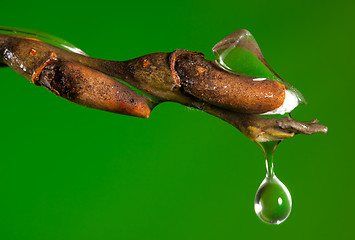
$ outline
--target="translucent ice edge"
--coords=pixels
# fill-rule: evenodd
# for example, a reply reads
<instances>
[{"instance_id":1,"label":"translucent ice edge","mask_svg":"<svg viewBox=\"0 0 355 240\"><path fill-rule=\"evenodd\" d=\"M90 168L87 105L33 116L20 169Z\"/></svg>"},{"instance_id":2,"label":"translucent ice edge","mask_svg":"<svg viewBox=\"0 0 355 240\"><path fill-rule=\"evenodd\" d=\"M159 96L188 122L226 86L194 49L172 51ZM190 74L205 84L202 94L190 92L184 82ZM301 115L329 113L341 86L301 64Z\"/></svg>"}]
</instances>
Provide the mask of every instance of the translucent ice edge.
<instances>
[{"instance_id":1,"label":"translucent ice edge","mask_svg":"<svg viewBox=\"0 0 355 240\"><path fill-rule=\"evenodd\" d=\"M81 55L88 56L86 53L72 44L63 39L58 37L51 34L50 34L36 30L14 27L0 26L0 34L15 35L16 35L38 39L43 41L46 43L62 48Z\"/></svg>"},{"instance_id":2,"label":"translucent ice edge","mask_svg":"<svg viewBox=\"0 0 355 240\"><path fill-rule=\"evenodd\" d=\"M278 108L274 110L265 113L259 114L262 115L274 115L278 114L283 115L290 112L299 105L299 99L296 94L292 91L288 90L285 90L285 98L283 104Z\"/></svg>"}]
</instances>

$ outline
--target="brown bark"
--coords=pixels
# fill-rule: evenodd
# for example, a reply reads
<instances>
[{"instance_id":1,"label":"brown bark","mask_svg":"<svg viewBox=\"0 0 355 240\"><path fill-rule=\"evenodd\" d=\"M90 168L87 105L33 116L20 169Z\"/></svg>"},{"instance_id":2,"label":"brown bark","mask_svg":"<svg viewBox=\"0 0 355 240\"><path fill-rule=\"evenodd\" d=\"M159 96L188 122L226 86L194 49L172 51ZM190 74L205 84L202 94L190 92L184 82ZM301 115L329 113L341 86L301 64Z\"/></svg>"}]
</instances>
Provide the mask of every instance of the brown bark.
<instances>
[{"instance_id":1,"label":"brown bark","mask_svg":"<svg viewBox=\"0 0 355 240\"><path fill-rule=\"evenodd\" d=\"M151 109L146 102L153 101L148 97L143 99L135 92L118 81L114 80L108 76L117 78L146 93L157 98L158 102L172 101L199 109L220 118L236 127L248 137L253 140L260 141L281 140L299 134L310 134L318 132L326 133L328 128L315 122L299 122L289 118L275 119L265 118L252 114L265 112L275 109L283 103L285 86L274 80L253 81L251 77L243 76L228 72L217 66L214 62L204 59L202 54L182 50L178 50L171 53L154 53L126 61L112 61L93 58L64 50L42 42L26 38L0 34L0 60L20 74L37 85L43 86L60 96L79 104L104 110L141 117L148 117Z\"/></svg>"}]
</instances>

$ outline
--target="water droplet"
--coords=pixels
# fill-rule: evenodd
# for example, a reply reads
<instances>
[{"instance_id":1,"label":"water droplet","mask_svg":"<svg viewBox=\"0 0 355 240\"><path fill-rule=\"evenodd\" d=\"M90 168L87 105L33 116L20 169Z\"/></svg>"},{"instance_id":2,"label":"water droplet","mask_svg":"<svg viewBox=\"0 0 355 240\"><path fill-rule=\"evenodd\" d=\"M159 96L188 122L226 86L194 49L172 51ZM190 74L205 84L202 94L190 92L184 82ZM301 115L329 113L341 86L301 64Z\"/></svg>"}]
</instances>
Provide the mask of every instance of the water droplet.
<instances>
[{"instance_id":1,"label":"water droplet","mask_svg":"<svg viewBox=\"0 0 355 240\"><path fill-rule=\"evenodd\" d=\"M72 44L61 38L41 31L24 28L16 27L12 27L0 26L0 34L15 35L24 37L37 39L45 42L50 44L70 51L73 52L87 56L87 54L83 52L83 51Z\"/></svg>"},{"instance_id":2,"label":"water droplet","mask_svg":"<svg viewBox=\"0 0 355 240\"><path fill-rule=\"evenodd\" d=\"M300 104L306 104L306 101L304 97L297 89L277 75L271 68L266 61L255 39L248 30L243 29L235 32L229 35L216 44L212 49L219 65L226 70L238 74L255 77L255 81L259 81L263 78L275 80L283 84L291 91L295 93Z\"/></svg>"},{"instance_id":3,"label":"water droplet","mask_svg":"<svg viewBox=\"0 0 355 240\"><path fill-rule=\"evenodd\" d=\"M260 185L255 198L255 203L254 207L257 215L261 220L267 223L274 224L279 224L286 220L290 213L292 208L292 201L290 193L287 188L276 176L274 172L273 157L274 152L276 148L280 141L273 141L271 142L257 142L263 151L265 156L266 166L267 171L266 176L262 183Z\"/></svg>"},{"instance_id":4,"label":"water droplet","mask_svg":"<svg viewBox=\"0 0 355 240\"><path fill-rule=\"evenodd\" d=\"M271 178L265 178L258 190L255 199L255 211L259 218L265 222L273 224L279 224L285 220L289 215L291 211L292 203L291 196L288 190L284 184L275 176Z\"/></svg>"}]
</instances>

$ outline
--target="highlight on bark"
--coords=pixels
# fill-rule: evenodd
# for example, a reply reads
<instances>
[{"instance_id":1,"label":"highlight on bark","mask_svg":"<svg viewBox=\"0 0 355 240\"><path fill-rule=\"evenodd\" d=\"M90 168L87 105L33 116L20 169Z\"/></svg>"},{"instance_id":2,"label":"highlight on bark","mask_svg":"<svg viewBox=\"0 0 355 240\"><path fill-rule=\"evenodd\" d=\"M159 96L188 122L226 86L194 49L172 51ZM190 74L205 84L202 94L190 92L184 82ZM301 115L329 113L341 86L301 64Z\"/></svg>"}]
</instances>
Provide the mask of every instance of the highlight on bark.
<instances>
[{"instance_id":1,"label":"highlight on bark","mask_svg":"<svg viewBox=\"0 0 355 240\"><path fill-rule=\"evenodd\" d=\"M262 114L284 114L290 112L299 104L305 103L303 96L293 87L278 76L267 64L255 40L247 30L240 30L228 36L216 45L213 49L217 61L206 60L203 54L179 49L171 53L154 53L126 61L112 61L89 57L77 47L59 38L37 31L0 27L0 67L8 66L22 76L39 86L43 86L57 95L80 105L112 112L139 117L147 118L154 106L165 101L171 101L199 109L220 118L236 127L251 140L263 141L280 140L291 137L297 134L310 134L318 132L326 133L328 128L315 122L299 122L290 118L274 119L261 117Z\"/></svg>"}]
</instances>

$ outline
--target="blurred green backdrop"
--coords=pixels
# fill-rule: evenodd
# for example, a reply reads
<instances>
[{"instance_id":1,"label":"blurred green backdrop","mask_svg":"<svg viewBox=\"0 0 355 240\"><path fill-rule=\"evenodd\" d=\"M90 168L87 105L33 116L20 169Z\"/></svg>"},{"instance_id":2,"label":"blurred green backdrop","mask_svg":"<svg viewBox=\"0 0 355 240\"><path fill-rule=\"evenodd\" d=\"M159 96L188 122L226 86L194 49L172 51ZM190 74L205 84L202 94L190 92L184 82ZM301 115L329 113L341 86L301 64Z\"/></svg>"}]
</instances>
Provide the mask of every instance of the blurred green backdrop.
<instances>
[{"instance_id":1,"label":"blurred green backdrop","mask_svg":"<svg viewBox=\"0 0 355 240\"><path fill-rule=\"evenodd\" d=\"M0 69L1 87L1 101L0 216L0 240L119 239L125 240L224 239L354 239L353 225L355 212L352 202L355 196L353 184L355 165L352 149L354 109L354 82L352 70L354 66L354 1L202 1L191 0L169 1L34 1L1 1L1 25L23 27L41 30L61 37L76 45L92 56L108 59L124 60L159 51L172 51L179 48L206 53L206 58L213 59L211 48L220 40L237 29L246 28L254 35L267 60L274 70L303 93L310 104L298 108L293 115L297 120L319 119L330 128L327 135L298 136L280 144L275 157L275 170L278 176L288 187L293 197L293 210L288 220L276 227L261 222L255 214L253 205L255 193L265 174L264 158L258 147L230 125L210 115L173 103L165 103L156 108L149 119L139 119L81 107L57 97L45 89L35 86L9 69Z\"/></svg>"}]
</instances>

